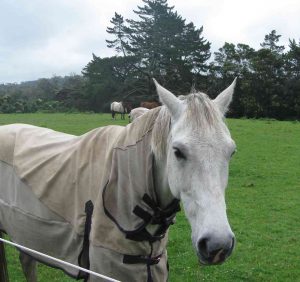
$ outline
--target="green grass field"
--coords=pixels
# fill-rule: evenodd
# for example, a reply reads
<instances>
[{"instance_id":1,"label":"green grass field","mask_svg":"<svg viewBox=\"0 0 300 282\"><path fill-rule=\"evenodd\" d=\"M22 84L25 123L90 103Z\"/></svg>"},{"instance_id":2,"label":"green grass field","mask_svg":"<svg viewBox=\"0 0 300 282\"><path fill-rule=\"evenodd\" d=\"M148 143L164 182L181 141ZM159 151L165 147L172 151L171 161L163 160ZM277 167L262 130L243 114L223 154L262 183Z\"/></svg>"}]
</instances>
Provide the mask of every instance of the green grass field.
<instances>
[{"instance_id":1,"label":"green grass field","mask_svg":"<svg viewBox=\"0 0 300 282\"><path fill-rule=\"evenodd\" d=\"M207 267L199 266L194 252L191 245L189 226L182 211L178 216L176 225L171 227L168 246L170 269L170 281L296 281L300 281L300 189L300 122L283 122L264 120L242 120L230 119L228 123L233 137L237 143L238 151L231 161L229 183L226 195L229 219L237 240L236 248L231 258L224 265ZM81 134L93 128L109 124L124 124L128 122L112 121L109 115L103 114L28 114L6 115L0 114L0 124L5 124L18 122L34 124L73 134ZM21 273L17 252L11 247L6 247L11 281L25 281ZM60 271L39 265L39 281L73 281Z\"/></svg>"}]
</instances>

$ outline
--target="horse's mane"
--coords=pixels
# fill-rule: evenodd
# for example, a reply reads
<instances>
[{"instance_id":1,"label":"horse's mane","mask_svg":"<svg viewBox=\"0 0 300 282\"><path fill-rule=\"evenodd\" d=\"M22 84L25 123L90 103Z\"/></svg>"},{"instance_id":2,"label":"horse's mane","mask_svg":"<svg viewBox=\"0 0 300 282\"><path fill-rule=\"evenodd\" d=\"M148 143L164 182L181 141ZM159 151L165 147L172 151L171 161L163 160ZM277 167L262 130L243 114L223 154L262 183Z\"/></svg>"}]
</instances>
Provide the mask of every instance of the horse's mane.
<instances>
[{"instance_id":1,"label":"horse's mane","mask_svg":"<svg viewBox=\"0 0 300 282\"><path fill-rule=\"evenodd\" d=\"M189 127L195 128L195 132L201 131L217 126L222 119L222 115L209 97L205 93L197 92L199 93L194 93L184 96L179 96L179 99L184 101L187 105L187 109L184 114L184 118ZM143 135L148 131L152 130L151 148L156 158L162 158L166 153L170 129L171 120L171 116L165 105L151 110L136 120L136 124L139 132L139 136Z\"/></svg>"}]
</instances>

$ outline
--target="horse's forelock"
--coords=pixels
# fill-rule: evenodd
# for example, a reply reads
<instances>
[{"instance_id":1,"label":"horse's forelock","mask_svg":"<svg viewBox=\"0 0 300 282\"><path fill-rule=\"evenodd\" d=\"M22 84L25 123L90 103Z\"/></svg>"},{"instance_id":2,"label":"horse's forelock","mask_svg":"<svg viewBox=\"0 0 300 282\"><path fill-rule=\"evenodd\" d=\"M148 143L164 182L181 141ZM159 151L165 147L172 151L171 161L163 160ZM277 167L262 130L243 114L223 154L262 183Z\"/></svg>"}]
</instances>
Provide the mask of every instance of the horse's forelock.
<instances>
[{"instance_id":1,"label":"horse's forelock","mask_svg":"<svg viewBox=\"0 0 300 282\"><path fill-rule=\"evenodd\" d=\"M219 123L222 118L217 108L211 99L205 94L198 92L200 93L195 93L185 96L184 95L187 105L187 110L185 114L186 121L194 127L203 129L210 128L215 126Z\"/></svg>"},{"instance_id":2,"label":"horse's forelock","mask_svg":"<svg viewBox=\"0 0 300 282\"><path fill-rule=\"evenodd\" d=\"M191 126L200 132L200 130L210 129L217 126L222 120L222 117L213 102L206 94L198 92L199 93L194 93L184 96L179 96L178 99L185 101L187 106L184 114L184 118L186 122L187 126ZM165 155L169 136L171 117L169 112L165 106L162 106L157 118L153 129L151 146L152 144L152 150L157 158L160 158Z\"/></svg>"}]
</instances>

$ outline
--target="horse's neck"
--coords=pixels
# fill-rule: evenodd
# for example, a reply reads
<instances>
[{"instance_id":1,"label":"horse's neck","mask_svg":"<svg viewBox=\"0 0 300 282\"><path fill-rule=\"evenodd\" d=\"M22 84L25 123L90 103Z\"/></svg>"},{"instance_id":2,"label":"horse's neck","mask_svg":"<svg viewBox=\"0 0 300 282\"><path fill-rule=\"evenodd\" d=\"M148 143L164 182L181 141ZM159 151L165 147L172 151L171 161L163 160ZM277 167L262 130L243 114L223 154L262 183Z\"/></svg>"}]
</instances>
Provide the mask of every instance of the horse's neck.
<instances>
[{"instance_id":1,"label":"horse's neck","mask_svg":"<svg viewBox=\"0 0 300 282\"><path fill-rule=\"evenodd\" d=\"M166 156L158 159L154 156L154 183L156 192L158 199L158 203L161 208L163 208L170 204L174 198L171 193L169 188L167 176L167 160ZM157 108L147 112L137 119L130 125L143 128L143 134L148 131L152 128L153 130L153 123L155 122L161 108Z\"/></svg>"},{"instance_id":2,"label":"horse's neck","mask_svg":"<svg viewBox=\"0 0 300 282\"><path fill-rule=\"evenodd\" d=\"M159 204L161 208L164 208L171 203L174 198L172 194L171 193L168 182L167 173L167 164L166 160L158 160L160 161L155 160L154 169L154 182L157 195Z\"/></svg>"},{"instance_id":3,"label":"horse's neck","mask_svg":"<svg viewBox=\"0 0 300 282\"><path fill-rule=\"evenodd\" d=\"M171 193L169 188L166 170L166 162L159 161L159 162L155 161L154 168L154 182L157 198L158 196L158 204L160 208L164 208L168 206L174 199L174 198ZM153 235L159 229L158 225L149 225L146 227L148 232Z\"/></svg>"}]
</instances>

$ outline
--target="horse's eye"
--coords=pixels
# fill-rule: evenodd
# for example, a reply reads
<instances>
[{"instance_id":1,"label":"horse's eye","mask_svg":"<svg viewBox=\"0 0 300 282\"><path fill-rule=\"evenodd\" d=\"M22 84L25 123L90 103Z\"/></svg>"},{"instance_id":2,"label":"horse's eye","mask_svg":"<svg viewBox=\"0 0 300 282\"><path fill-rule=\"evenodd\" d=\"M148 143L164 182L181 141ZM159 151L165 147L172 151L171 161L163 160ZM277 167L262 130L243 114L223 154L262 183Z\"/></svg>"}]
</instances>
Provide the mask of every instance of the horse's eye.
<instances>
[{"instance_id":1,"label":"horse's eye","mask_svg":"<svg viewBox=\"0 0 300 282\"><path fill-rule=\"evenodd\" d=\"M186 159L186 157L182 152L180 149L176 148L174 148L174 153L177 159Z\"/></svg>"}]
</instances>

